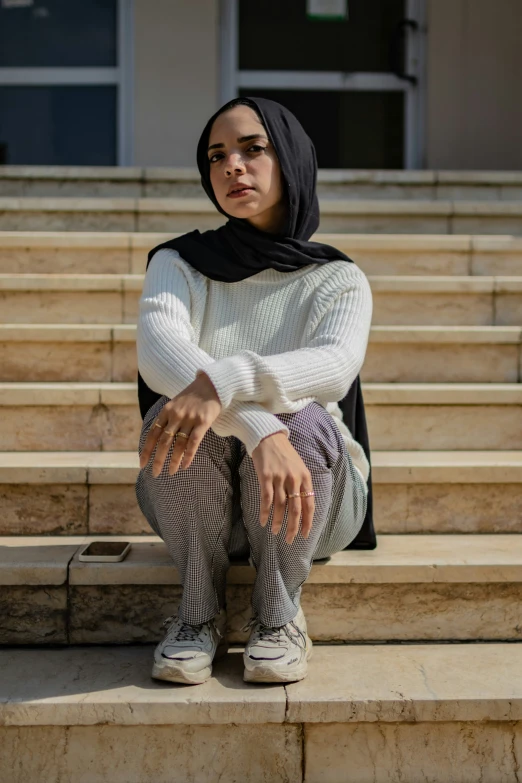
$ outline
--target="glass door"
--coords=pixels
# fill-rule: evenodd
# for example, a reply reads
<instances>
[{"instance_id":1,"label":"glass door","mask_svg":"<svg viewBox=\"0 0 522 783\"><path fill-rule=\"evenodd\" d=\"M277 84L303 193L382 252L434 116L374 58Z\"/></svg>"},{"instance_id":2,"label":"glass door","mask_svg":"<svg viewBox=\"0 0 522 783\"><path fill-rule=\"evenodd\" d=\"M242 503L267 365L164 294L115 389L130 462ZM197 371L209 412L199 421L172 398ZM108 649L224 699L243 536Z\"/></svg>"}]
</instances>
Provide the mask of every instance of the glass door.
<instances>
[{"instance_id":1,"label":"glass door","mask_svg":"<svg viewBox=\"0 0 522 783\"><path fill-rule=\"evenodd\" d=\"M233 0L222 0L222 100L239 95L264 96L281 102L296 114L313 140L321 168L393 169L424 168L424 117L423 101L425 88L424 65L425 11L423 0L346 0L346 18L319 19L307 14L307 0Z\"/></svg>"},{"instance_id":2,"label":"glass door","mask_svg":"<svg viewBox=\"0 0 522 783\"><path fill-rule=\"evenodd\" d=\"M79 3L68 0L0 0L0 163L15 165L101 165L130 164L132 156L130 130L130 60L132 0L83 0Z\"/></svg>"}]
</instances>

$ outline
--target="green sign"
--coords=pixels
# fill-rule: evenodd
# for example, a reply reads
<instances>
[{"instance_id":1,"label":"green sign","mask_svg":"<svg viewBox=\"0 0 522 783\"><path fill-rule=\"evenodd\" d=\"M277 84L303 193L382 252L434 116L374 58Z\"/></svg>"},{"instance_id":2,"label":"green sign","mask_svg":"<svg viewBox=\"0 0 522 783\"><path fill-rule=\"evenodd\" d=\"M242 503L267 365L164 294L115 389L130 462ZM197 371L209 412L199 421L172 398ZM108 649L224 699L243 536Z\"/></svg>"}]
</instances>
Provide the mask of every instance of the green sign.
<instances>
[{"instance_id":1,"label":"green sign","mask_svg":"<svg viewBox=\"0 0 522 783\"><path fill-rule=\"evenodd\" d=\"M341 20L344 21L348 20L348 0L307 0L307 17L311 19L330 20L337 21Z\"/></svg>"}]
</instances>

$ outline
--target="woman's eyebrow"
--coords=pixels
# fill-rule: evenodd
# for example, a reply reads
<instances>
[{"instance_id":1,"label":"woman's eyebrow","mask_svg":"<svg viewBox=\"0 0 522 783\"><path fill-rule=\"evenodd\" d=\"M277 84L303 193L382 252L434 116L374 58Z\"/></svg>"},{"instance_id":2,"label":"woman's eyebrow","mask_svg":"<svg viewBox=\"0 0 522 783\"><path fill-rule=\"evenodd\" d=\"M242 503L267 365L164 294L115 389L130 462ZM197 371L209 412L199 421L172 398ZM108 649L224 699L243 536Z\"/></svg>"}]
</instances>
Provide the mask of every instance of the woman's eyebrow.
<instances>
[{"instance_id":1,"label":"woman's eyebrow","mask_svg":"<svg viewBox=\"0 0 522 783\"><path fill-rule=\"evenodd\" d=\"M257 139L262 139L268 142L268 138L262 134L253 134L245 136L238 137L237 142L242 143L252 140ZM225 146L223 143L217 143L209 146L207 151L214 149L221 148Z\"/></svg>"}]
</instances>

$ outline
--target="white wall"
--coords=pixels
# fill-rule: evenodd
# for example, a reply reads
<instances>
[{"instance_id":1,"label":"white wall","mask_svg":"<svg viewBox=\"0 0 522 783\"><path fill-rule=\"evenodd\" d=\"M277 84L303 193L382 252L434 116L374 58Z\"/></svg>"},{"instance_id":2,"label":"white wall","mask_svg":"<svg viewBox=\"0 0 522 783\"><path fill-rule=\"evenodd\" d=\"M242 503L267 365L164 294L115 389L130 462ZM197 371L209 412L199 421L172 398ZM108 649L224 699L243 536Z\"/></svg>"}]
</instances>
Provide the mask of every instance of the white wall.
<instances>
[{"instance_id":1,"label":"white wall","mask_svg":"<svg viewBox=\"0 0 522 783\"><path fill-rule=\"evenodd\" d=\"M135 0L134 164L141 166L195 166L196 143L206 121L218 107L219 64L218 59L218 0Z\"/></svg>"},{"instance_id":2,"label":"white wall","mask_svg":"<svg viewBox=\"0 0 522 783\"><path fill-rule=\"evenodd\" d=\"M428 168L457 169L522 169L522 0L428 0L428 67L427 132Z\"/></svg>"}]
</instances>

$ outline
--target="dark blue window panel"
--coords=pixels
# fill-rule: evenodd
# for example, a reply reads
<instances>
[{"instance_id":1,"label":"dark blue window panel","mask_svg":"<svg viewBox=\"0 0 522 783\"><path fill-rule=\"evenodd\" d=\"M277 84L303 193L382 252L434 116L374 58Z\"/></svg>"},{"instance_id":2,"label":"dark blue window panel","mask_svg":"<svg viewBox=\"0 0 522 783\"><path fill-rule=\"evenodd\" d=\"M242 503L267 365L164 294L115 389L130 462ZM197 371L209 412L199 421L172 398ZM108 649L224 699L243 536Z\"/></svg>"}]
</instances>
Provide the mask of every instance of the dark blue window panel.
<instances>
[{"instance_id":1,"label":"dark blue window panel","mask_svg":"<svg viewBox=\"0 0 522 783\"><path fill-rule=\"evenodd\" d=\"M0 7L0 67L111 67L117 65L117 0L36 0L32 5L25 7Z\"/></svg>"},{"instance_id":2,"label":"dark blue window panel","mask_svg":"<svg viewBox=\"0 0 522 783\"><path fill-rule=\"evenodd\" d=\"M116 165L117 91L115 86L83 86L0 86L0 153L3 163L13 165Z\"/></svg>"}]
</instances>

